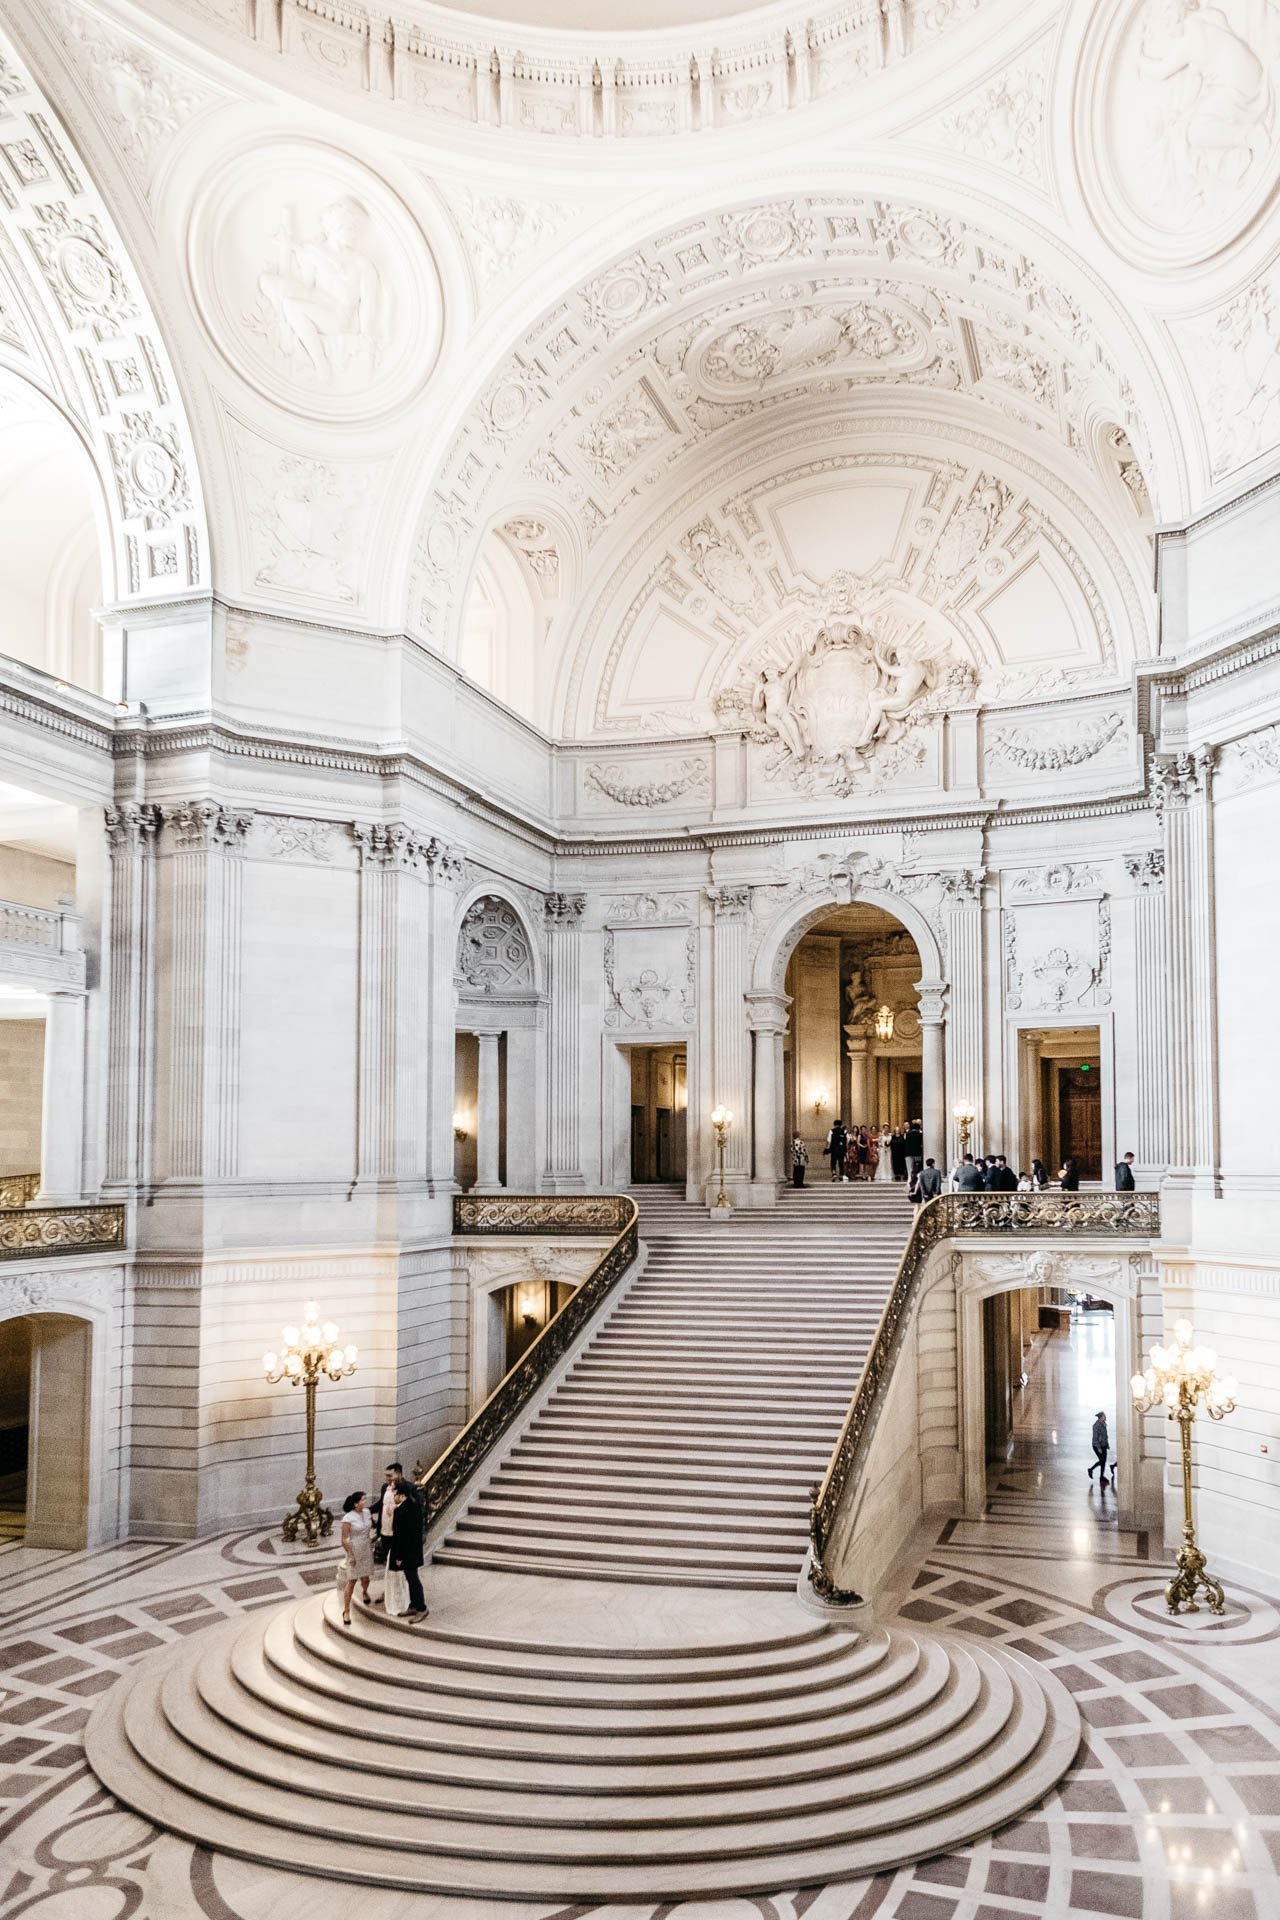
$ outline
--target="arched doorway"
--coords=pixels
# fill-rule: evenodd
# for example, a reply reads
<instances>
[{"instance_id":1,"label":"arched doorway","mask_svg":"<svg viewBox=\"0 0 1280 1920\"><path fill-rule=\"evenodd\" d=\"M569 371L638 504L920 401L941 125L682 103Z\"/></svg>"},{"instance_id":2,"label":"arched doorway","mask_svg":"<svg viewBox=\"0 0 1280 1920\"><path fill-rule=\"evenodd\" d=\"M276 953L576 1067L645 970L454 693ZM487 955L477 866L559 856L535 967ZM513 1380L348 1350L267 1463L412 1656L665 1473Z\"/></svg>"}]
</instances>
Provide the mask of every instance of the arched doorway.
<instances>
[{"instance_id":1,"label":"arched doorway","mask_svg":"<svg viewBox=\"0 0 1280 1920\"><path fill-rule=\"evenodd\" d=\"M921 957L915 941L902 924L880 906L858 901L832 910L802 935L788 961L783 987L790 1003L788 1031L784 1040L783 1140L799 1131L815 1162L833 1121L840 1116L849 1127L904 1132L923 1115L922 1031L916 983L921 979Z\"/></svg>"},{"instance_id":2,"label":"arched doorway","mask_svg":"<svg viewBox=\"0 0 1280 1920\"><path fill-rule=\"evenodd\" d=\"M541 1070L539 1043L545 1000L540 988L537 949L520 911L501 895L489 892L475 895L465 904L459 925L456 954L455 1088L454 1093L455 1178L462 1189L531 1191L540 1159Z\"/></svg>"},{"instance_id":3,"label":"arched doorway","mask_svg":"<svg viewBox=\"0 0 1280 1920\"><path fill-rule=\"evenodd\" d=\"M90 1453L89 1440L92 1338L91 1323L68 1315L41 1312L0 1321L0 1538L22 1538L26 1545L62 1549L83 1549L88 1537Z\"/></svg>"}]
</instances>

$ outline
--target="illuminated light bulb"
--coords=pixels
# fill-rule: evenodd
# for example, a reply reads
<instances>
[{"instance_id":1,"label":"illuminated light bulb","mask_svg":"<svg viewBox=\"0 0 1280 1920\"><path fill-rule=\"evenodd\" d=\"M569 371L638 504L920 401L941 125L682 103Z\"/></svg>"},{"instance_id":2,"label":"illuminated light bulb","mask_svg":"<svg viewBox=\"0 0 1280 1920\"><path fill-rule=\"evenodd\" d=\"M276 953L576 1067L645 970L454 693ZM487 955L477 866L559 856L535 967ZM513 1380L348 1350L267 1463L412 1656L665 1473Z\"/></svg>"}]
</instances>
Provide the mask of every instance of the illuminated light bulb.
<instances>
[{"instance_id":1,"label":"illuminated light bulb","mask_svg":"<svg viewBox=\"0 0 1280 1920\"><path fill-rule=\"evenodd\" d=\"M301 1357L295 1353L290 1353L286 1358L285 1364L287 1372L293 1375L299 1374L302 1369Z\"/></svg>"},{"instance_id":2,"label":"illuminated light bulb","mask_svg":"<svg viewBox=\"0 0 1280 1920\"><path fill-rule=\"evenodd\" d=\"M1143 1398L1147 1387L1146 1377L1142 1374L1134 1374L1130 1380L1131 1391L1135 1398Z\"/></svg>"},{"instance_id":3,"label":"illuminated light bulb","mask_svg":"<svg viewBox=\"0 0 1280 1920\"><path fill-rule=\"evenodd\" d=\"M337 1371L341 1369L344 1363L343 1349L335 1346L330 1350L327 1360L327 1365L331 1371Z\"/></svg>"},{"instance_id":4,"label":"illuminated light bulb","mask_svg":"<svg viewBox=\"0 0 1280 1920\"><path fill-rule=\"evenodd\" d=\"M323 1337L327 1343L332 1344L336 1342L339 1330L335 1324L331 1322L325 1322L321 1329Z\"/></svg>"},{"instance_id":5,"label":"illuminated light bulb","mask_svg":"<svg viewBox=\"0 0 1280 1920\"><path fill-rule=\"evenodd\" d=\"M291 1325L285 1327L282 1331L282 1339L286 1348L296 1348L299 1338L299 1331L297 1327Z\"/></svg>"},{"instance_id":6,"label":"illuminated light bulb","mask_svg":"<svg viewBox=\"0 0 1280 1920\"><path fill-rule=\"evenodd\" d=\"M1169 1381L1166 1385L1163 1392L1163 1399L1166 1405L1172 1407L1177 1405L1179 1397L1178 1385L1173 1381Z\"/></svg>"},{"instance_id":7,"label":"illuminated light bulb","mask_svg":"<svg viewBox=\"0 0 1280 1920\"><path fill-rule=\"evenodd\" d=\"M358 1351L356 1345L348 1344L345 1349L345 1359L347 1364L354 1365L356 1361Z\"/></svg>"},{"instance_id":8,"label":"illuminated light bulb","mask_svg":"<svg viewBox=\"0 0 1280 1920\"><path fill-rule=\"evenodd\" d=\"M1193 1342L1194 1331L1192 1323L1184 1317L1175 1322L1173 1331L1176 1339L1181 1347L1188 1347Z\"/></svg>"},{"instance_id":9,"label":"illuminated light bulb","mask_svg":"<svg viewBox=\"0 0 1280 1920\"><path fill-rule=\"evenodd\" d=\"M278 1367L278 1355L273 1351L269 1351L264 1356L263 1362L264 1370L268 1373L274 1373Z\"/></svg>"}]
</instances>

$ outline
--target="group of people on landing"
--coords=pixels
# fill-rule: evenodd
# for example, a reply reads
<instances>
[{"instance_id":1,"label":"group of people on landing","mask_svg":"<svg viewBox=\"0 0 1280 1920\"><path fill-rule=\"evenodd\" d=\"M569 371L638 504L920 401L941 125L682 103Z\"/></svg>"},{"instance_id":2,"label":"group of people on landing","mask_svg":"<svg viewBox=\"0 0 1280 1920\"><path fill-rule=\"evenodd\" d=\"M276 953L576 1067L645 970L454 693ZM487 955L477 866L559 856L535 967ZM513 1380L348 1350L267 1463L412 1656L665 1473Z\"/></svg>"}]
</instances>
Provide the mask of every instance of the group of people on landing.
<instances>
[{"instance_id":1,"label":"group of people on landing","mask_svg":"<svg viewBox=\"0 0 1280 1920\"><path fill-rule=\"evenodd\" d=\"M908 1198L914 1203L935 1197L944 1190L944 1179L933 1158L923 1158L923 1131L919 1120L891 1132L858 1126L850 1130L838 1117L827 1134L823 1155L830 1165L832 1182L873 1179L878 1182L906 1180ZM1002 1152L979 1156L967 1151L953 1169L950 1185L953 1192L1040 1192L1054 1185L1062 1192L1079 1191L1081 1174L1075 1157L1065 1157L1054 1182L1041 1158L1033 1158L1029 1170L1015 1172ZM803 1188L810 1152L798 1130L793 1134L790 1151L793 1186ZM1120 1192L1134 1192L1133 1152L1126 1152L1115 1167L1115 1189Z\"/></svg>"},{"instance_id":2,"label":"group of people on landing","mask_svg":"<svg viewBox=\"0 0 1280 1920\"><path fill-rule=\"evenodd\" d=\"M911 1180L922 1164L923 1142L921 1122L917 1120L891 1130L858 1125L847 1129L842 1119L836 1119L827 1135L822 1156L830 1162L832 1181L873 1180L883 1183ZM803 1187L809 1159L808 1150L799 1131L793 1134L790 1151L793 1186Z\"/></svg>"},{"instance_id":3,"label":"group of people on landing","mask_svg":"<svg viewBox=\"0 0 1280 1920\"><path fill-rule=\"evenodd\" d=\"M424 1552L425 1517L419 1489L405 1476L400 1462L393 1462L385 1470L384 1483L370 1500L363 1490L353 1492L344 1500L340 1532L343 1557L338 1570L343 1589L342 1608L344 1625L350 1626L354 1590L359 1583L363 1605L374 1607L385 1605L385 1594L371 1598L370 1585L377 1564L383 1564L389 1574L403 1574L407 1587L407 1620L415 1623L429 1616L421 1581Z\"/></svg>"}]
</instances>

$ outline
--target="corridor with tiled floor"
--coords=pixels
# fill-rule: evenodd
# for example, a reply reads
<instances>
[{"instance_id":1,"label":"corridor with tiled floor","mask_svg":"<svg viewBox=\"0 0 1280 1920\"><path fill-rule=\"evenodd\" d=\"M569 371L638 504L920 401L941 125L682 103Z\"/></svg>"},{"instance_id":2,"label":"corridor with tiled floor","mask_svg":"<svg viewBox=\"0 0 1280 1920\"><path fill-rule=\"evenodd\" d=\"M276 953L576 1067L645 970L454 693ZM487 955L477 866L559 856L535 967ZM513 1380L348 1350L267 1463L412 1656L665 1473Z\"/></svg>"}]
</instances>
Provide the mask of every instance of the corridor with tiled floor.
<instances>
[{"instance_id":1,"label":"corridor with tiled floor","mask_svg":"<svg viewBox=\"0 0 1280 1920\"><path fill-rule=\"evenodd\" d=\"M366 1888L356 1895L327 1881L236 1860L164 1834L112 1804L85 1767L80 1736L92 1702L117 1676L156 1648L331 1586L333 1550L286 1549L268 1532L241 1533L178 1547L137 1543L79 1556L0 1547L0 1803L0 1917L18 1920L350 1920L473 1920L501 1914L525 1920L937 1920L1078 1920L1097 1915L1133 1920L1273 1920L1280 1911L1280 1614L1273 1599L1230 1582L1226 1618L1170 1622L1159 1603L1166 1565L1159 1543L1116 1530L1113 1496L1088 1489L1088 1427L1110 1380L1109 1324L1078 1316L1074 1332L1045 1341L1023 1394L1011 1457L993 1472L988 1510L980 1520L933 1527L902 1571L891 1609L899 1625L953 1632L1041 1663L1076 1698L1087 1731L1071 1771L1042 1807L987 1839L929 1861L855 1881L801 1889L762 1887L750 1897L643 1906L478 1901ZM450 1566L429 1573L433 1624L483 1624L496 1576ZM610 1590L569 1582L581 1608L608 1604ZM331 1832L339 1840L355 1815L334 1805ZM750 1596L723 1595L727 1625ZM527 1588L535 1610L549 1599L536 1579Z\"/></svg>"}]
</instances>

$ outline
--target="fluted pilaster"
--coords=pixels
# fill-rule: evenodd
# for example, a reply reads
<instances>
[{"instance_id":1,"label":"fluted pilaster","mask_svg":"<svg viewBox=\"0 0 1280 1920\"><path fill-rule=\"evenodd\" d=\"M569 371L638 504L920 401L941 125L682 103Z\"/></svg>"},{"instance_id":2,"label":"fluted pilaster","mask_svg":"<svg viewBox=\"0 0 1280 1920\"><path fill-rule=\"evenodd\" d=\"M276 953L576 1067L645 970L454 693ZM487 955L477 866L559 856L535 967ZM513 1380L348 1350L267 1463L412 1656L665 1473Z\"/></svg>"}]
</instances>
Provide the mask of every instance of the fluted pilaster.
<instances>
[{"instance_id":1,"label":"fluted pilaster","mask_svg":"<svg viewBox=\"0 0 1280 1920\"><path fill-rule=\"evenodd\" d=\"M581 1099L581 926L586 896L556 892L545 896L544 913L546 931L549 1014L547 1093L547 1168L543 1184L550 1191L575 1190L585 1185L582 1163L580 1117Z\"/></svg>"}]
</instances>

